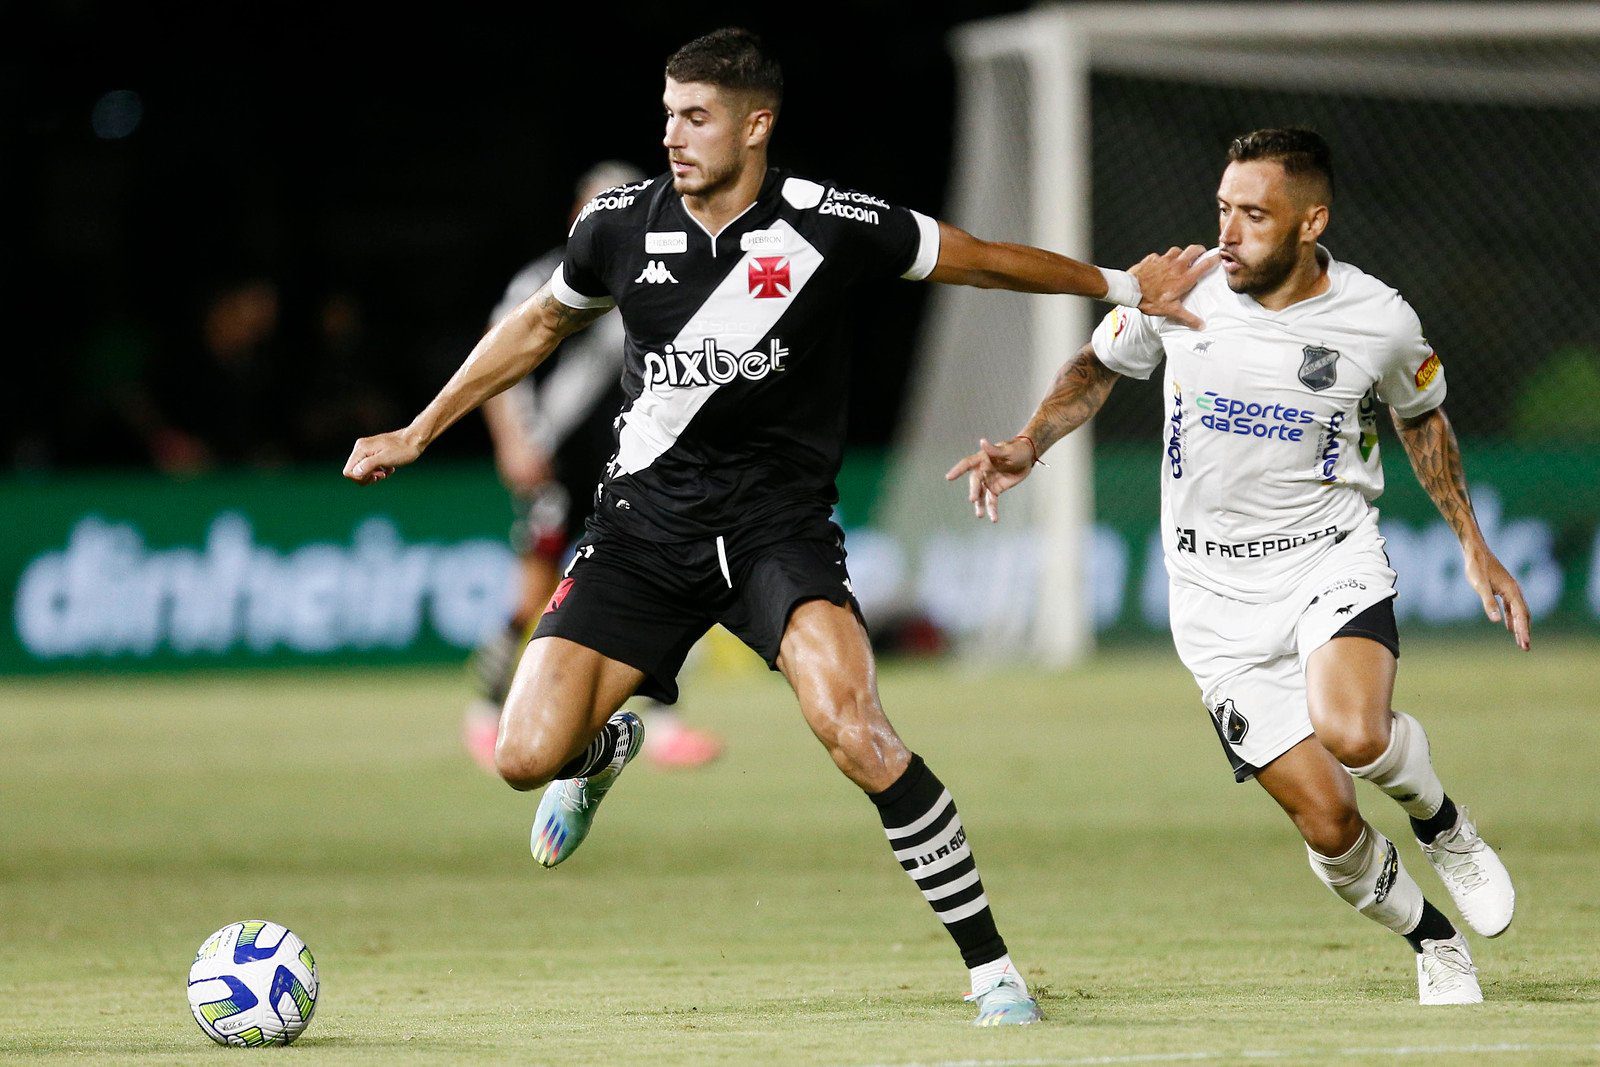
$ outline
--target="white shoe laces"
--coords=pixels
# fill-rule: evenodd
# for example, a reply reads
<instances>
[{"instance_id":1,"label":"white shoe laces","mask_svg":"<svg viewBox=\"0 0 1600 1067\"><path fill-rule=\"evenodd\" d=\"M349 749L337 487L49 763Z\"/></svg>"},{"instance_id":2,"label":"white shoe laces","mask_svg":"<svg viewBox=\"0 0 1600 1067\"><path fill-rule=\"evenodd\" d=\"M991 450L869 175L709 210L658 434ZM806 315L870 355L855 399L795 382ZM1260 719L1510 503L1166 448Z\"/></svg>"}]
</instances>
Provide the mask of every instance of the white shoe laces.
<instances>
[{"instance_id":1,"label":"white shoe laces","mask_svg":"<svg viewBox=\"0 0 1600 1067\"><path fill-rule=\"evenodd\" d=\"M556 801L566 810L573 813L581 813L587 805L587 794L586 783L581 779L575 779L558 790Z\"/></svg>"},{"instance_id":2,"label":"white shoe laces","mask_svg":"<svg viewBox=\"0 0 1600 1067\"><path fill-rule=\"evenodd\" d=\"M1477 853L1488 846L1479 836L1471 823L1463 819L1455 831L1449 835L1449 840L1442 839L1425 849L1442 874L1468 892L1487 884L1488 880L1477 861Z\"/></svg>"},{"instance_id":3,"label":"white shoe laces","mask_svg":"<svg viewBox=\"0 0 1600 1067\"><path fill-rule=\"evenodd\" d=\"M1462 986L1464 978L1475 975L1476 969L1456 946L1448 944L1436 944L1433 948L1424 952L1421 956L1422 969L1427 978L1430 989L1436 992L1451 992Z\"/></svg>"}]
</instances>

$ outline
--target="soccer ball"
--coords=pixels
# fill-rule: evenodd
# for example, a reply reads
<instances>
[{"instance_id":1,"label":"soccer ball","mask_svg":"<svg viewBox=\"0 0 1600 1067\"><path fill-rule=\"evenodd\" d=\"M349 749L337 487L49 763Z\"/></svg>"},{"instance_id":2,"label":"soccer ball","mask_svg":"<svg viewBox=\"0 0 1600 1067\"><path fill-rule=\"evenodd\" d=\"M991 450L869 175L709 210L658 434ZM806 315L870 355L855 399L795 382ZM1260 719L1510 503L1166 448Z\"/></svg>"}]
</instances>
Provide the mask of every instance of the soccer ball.
<instances>
[{"instance_id":1,"label":"soccer ball","mask_svg":"<svg viewBox=\"0 0 1600 1067\"><path fill-rule=\"evenodd\" d=\"M287 1045L303 1034L314 1013L318 992L316 961L302 940L281 925L260 919L232 923L207 938L197 953L188 978L188 996L193 1015L201 1029L218 1044L242 1046Z\"/></svg>"}]
</instances>

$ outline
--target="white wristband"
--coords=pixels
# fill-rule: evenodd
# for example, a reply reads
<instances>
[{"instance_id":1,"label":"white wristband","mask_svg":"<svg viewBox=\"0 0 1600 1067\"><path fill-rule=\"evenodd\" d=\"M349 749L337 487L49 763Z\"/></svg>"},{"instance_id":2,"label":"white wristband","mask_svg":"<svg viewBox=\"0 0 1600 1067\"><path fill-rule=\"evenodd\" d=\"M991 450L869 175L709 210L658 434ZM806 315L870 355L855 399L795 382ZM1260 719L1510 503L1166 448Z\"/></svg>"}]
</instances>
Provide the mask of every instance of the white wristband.
<instances>
[{"instance_id":1,"label":"white wristband","mask_svg":"<svg viewBox=\"0 0 1600 1067\"><path fill-rule=\"evenodd\" d=\"M1142 292L1138 281L1130 272L1103 268L1098 268L1106 280L1107 292L1104 298L1105 302L1135 308L1142 302Z\"/></svg>"}]
</instances>

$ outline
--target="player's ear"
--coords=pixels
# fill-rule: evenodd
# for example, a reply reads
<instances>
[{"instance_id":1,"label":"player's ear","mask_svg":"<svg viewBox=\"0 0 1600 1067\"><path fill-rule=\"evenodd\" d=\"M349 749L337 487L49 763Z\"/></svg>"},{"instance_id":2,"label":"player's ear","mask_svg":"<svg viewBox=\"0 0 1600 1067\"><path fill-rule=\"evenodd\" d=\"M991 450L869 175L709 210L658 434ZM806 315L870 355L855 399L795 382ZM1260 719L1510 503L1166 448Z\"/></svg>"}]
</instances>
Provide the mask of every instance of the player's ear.
<instances>
[{"instance_id":1,"label":"player's ear","mask_svg":"<svg viewBox=\"0 0 1600 1067\"><path fill-rule=\"evenodd\" d=\"M756 148L766 143L770 138L775 120L774 112L769 108L762 107L749 112L745 119L747 147Z\"/></svg>"},{"instance_id":2,"label":"player's ear","mask_svg":"<svg viewBox=\"0 0 1600 1067\"><path fill-rule=\"evenodd\" d=\"M1329 219L1329 213L1326 205L1316 205L1306 210L1302 223L1302 236L1312 241L1318 241L1326 229Z\"/></svg>"}]
</instances>

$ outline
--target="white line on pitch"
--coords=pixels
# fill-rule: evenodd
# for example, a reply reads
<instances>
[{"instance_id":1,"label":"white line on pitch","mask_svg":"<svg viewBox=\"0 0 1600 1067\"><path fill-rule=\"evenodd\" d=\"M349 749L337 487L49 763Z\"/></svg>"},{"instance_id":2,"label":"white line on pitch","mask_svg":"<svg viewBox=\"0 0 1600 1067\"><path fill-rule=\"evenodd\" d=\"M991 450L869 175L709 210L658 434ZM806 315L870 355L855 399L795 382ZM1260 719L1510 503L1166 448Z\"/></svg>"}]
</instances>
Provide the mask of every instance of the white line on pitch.
<instances>
[{"instance_id":1,"label":"white line on pitch","mask_svg":"<svg viewBox=\"0 0 1600 1067\"><path fill-rule=\"evenodd\" d=\"M1306 1057L1403 1056L1442 1054L1474 1054L1573 1051L1600 1052L1600 1043L1580 1044L1550 1044L1502 1043L1493 1044L1290 1049L1282 1050L1201 1051L1093 1056L1065 1058L985 1059L934 1061L911 1061L892 1064L876 1064L871 1067L1094 1067L1098 1065L1199 1062L1229 1060L1277 1060Z\"/></svg>"}]
</instances>

